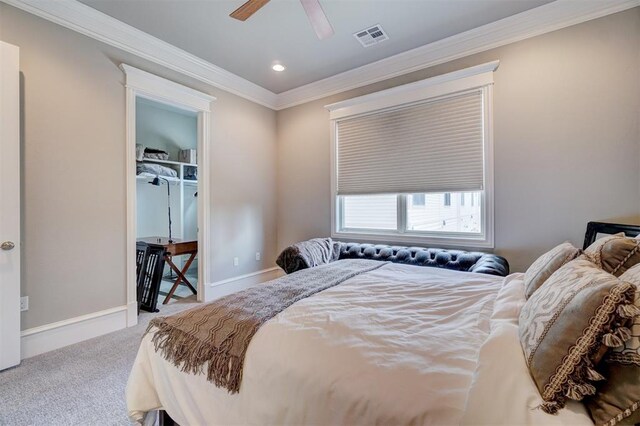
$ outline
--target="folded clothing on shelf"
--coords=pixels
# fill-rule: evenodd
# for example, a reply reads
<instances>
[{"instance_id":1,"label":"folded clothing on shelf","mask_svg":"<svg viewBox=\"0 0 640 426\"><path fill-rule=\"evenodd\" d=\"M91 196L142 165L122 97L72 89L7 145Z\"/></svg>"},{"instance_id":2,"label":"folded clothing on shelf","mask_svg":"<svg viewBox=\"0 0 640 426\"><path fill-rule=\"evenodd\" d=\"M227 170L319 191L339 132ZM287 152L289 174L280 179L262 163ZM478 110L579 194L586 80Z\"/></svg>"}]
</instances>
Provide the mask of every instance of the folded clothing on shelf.
<instances>
[{"instance_id":1,"label":"folded clothing on shelf","mask_svg":"<svg viewBox=\"0 0 640 426\"><path fill-rule=\"evenodd\" d=\"M147 163L137 163L137 174L146 173L155 174L153 175L168 177L177 177L177 172L173 169L159 164Z\"/></svg>"},{"instance_id":2,"label":"folded clothing on shelf","mask_svg":"<svg viewBox=\"0 0 640 426\"><path fill-rule=\"evenodd\" d=\"M146 147L144 150L144 157L150 159L163 160L167 160L169 159L169 155L166 151L159 149Z\"/></svg>"}]
</instances>

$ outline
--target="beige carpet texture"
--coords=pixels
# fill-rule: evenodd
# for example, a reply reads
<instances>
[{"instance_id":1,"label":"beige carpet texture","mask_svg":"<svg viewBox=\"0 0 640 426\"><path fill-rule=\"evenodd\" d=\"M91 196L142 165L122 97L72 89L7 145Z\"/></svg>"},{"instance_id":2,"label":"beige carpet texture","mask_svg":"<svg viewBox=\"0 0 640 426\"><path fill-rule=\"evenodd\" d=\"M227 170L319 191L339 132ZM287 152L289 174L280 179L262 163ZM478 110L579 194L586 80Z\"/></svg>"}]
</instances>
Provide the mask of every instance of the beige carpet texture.
<instances>
[{"instance_id":1,"label":"beige carpet texture","mask_svg":"<svg viewBox=\"0 0 640 426\"><path fill-rule=\"evenodd\" d=\"M19 366L0 372L0 426L49 425L131 425L126 413L125 389L129 373L137 352L141 338L150 319L157 315L168 315L196 306L194 297L163 305L159 304L160 313L154 314L141 312L138 325L24 360Z\"/></svg>"}]
</instances>

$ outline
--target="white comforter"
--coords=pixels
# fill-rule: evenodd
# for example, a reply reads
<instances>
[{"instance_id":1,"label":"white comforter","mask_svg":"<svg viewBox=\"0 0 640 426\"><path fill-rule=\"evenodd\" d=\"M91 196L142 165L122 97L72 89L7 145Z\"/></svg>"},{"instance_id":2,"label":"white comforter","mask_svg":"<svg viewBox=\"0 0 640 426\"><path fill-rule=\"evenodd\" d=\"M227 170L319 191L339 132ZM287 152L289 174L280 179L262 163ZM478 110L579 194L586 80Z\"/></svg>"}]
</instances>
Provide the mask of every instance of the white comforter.
<instances>
[{"instance_id":1,"label":"white comforter","mask_svg":"<svg viewBox=\"0 0 640 426\"><path fill-rule=\"evenodd\" d=\"M129 415L139 422L147 411L163 408L181 425L246 424L453 424L481 422L515 424L500 413L500 403L486 404L493 387L501 383L476 374L480 350L500 316L517 317L524 292L503 290L496 306L503 308L494 313L494 303L504 280L493 276L395 264L389 264L298 302L265 324L254 337L247 352L240 394L232 395L208 382L203 375L190 375L181 372L155 352L148 336L143 340L128 383L127 400ZM508 383L527 388L526 396L531 396L531 384L526 369ZM589 418L578 410L573 423ZM464 413L468 396L475 405ZM505 281L521 288L522 280ZM519 402L502 400L503 408ZM498 376L511 373L497 368ZM524 404L511 410L525 410Z\"/></svg>"}]
</instances>

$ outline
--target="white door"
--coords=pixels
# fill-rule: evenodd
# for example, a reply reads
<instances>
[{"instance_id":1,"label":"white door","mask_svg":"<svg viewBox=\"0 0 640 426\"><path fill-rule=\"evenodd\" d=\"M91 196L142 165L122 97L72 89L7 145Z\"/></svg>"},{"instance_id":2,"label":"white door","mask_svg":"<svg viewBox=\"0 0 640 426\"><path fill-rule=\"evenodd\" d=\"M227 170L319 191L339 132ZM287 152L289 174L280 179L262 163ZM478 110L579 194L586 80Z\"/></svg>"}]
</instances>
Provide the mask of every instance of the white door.
<instances>
[{"instance_id":1,"label":"white door","mask_svg":"<svg viewBox=\"0 0 640 426\"><path fill-rule=\"evenodd\" d=\"M0 41L0 370L16 365L20 363L20 166L19 77L19 48Z\"/></svg>"}]
</instances>

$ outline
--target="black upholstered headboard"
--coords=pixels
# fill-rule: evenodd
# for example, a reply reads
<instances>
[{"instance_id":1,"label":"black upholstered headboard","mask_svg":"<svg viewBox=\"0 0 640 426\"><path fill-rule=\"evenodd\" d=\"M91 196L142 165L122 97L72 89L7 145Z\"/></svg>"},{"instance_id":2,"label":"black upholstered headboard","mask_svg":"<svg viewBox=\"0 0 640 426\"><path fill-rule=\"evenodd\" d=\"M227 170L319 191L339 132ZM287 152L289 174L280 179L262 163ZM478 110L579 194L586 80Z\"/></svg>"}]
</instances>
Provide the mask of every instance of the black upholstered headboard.
<instances>
[{"instance_id":1,"label":"black upholstered headboard","mask_svg":"<svg viewBox=\"0 0 640 426\"><path fill-rule=\"evenodd\" d=\"M585 249L595 241L598 234L614 234L622 232L629 237L635 237L640 235L640 225L617 224L601 222L588 222L584 240L583 249Z\"/></svg>"},{"instance_id":2,"label":"black upholstered headboard","mask_svg":"<svg viewBox=\"0 0 640 426\"><path fill-rule=\"evenodd\" d=\"M369 259L421 266L436 267L454 270L488 274L500 276L505 276L509 274L509 264L504 257L482 252L473 252L435 248L393 246L374 244L365 244L349 242L340 242L340 254L339 259Z\"/></svg>"}]
</instances>

